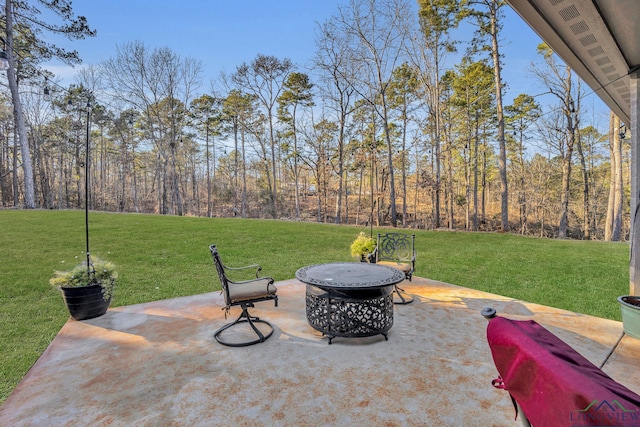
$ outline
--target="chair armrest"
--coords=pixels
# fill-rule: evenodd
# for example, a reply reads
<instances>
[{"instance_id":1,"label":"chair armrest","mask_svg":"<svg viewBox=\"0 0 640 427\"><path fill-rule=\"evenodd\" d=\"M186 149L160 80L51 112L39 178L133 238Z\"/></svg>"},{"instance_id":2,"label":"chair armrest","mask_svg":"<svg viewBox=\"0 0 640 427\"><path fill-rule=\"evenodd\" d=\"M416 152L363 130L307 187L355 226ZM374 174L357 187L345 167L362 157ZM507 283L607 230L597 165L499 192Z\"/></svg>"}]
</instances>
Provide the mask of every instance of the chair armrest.
<instances>
[{"instance_id":1,"label":"chair armrest","mask_svg":"<svg viewBox=\"0 0 640 427\"><path fill-rule=\"evenodd\" d=\"M238 281L234 281L227 278L228 282L234 285L239 285L248 284L264 280L266 280L271 284L272 284L276 281L271 277L265 276L263 277L258 277L254 279L250 279Z\"/></svg>"},{"instance_id":2,"label":"chair armrest","mask_svg":"<svg viewBox=\"0 0 640 427\"><path fill-rule=\"evenodd\" d=\"M237 303L243 301L247 301L251 300L255 301L269 299L277 299L276 295L277 289L274 284L274 279L270 277L265 277L256 279L237 282L228 281L229 285L229 297L231 303Z\"/></svg>"},{"instance_id":3,"label":"chair armrest","mask_svg":"<svg viewBox=\"0 0 640 427\"><path fill-rule=\"evenodd\" d=\"M224 268L225 270L234 271L239 271L246 270L251 268L255 268L256 270L255 275L257 280L259 277L259 273L262 269L262 267L258 264L253 264L251 265L244 266L238 267L229 267L225 265ZM234 282L237 283L239 282Z\"/></svg>"}]
</instances>

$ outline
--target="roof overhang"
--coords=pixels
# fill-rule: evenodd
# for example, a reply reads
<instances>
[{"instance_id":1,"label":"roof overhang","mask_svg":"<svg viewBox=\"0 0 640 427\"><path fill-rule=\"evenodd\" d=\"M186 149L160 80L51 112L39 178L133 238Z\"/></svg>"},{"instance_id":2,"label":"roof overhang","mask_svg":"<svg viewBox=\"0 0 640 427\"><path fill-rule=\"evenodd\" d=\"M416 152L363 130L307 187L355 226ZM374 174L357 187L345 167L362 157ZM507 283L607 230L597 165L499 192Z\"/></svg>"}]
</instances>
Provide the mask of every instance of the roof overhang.
<instances>
[{"instance_id":1,"label":"roof overhang","mask_svg":"<svg viewBox=\"0 0 640 427\"><path fill-rule=\"evenodd\" d=\"M630 104L629 75L640 67L640 24L640 2L636 0L507 0L512 7L555 52L573 69L623 122L629 124L630 114Z\"/></svg>"}]
</instances>

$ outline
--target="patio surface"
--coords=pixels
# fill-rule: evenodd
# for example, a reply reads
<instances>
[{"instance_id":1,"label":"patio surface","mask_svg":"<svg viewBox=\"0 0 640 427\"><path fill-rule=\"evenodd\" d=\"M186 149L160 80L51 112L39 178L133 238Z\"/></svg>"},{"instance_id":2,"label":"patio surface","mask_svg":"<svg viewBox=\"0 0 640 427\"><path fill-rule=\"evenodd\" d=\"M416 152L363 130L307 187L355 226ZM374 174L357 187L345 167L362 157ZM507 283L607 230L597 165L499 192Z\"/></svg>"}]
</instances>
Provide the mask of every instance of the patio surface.
<instances>
[{"instance_id":1,"label":"patio surface","mask_svg":"<svg viewBox=\"0 0 640 427\"><path fill-rule=\"evenodd\" d=\"M332 344L308 325L305 315L305 286L295 279L278 282L279 305L276 309L271 302L258 303L251 312L275 324L275 334L263 344L241 348L224 347L214 340L213 331L238 315L241 309L235 307L225 321L222 296L217 292L110 309L103 317L81 322L69 320L34 366L0 408L0 426L211 426L215 425L290 426L515 426L514 409L506 391L494 389L490 381L498 376L485 338L486 321L480 314L482 307L494 307L502 317L536 320L599 367L615 347L603 370L612 378L636 392L640 392L640 340L623 335L621 323L560 310L416 277L412 282L403 282L402 287L417 298L411 305L395 305L394 322L386 342L382 336L363 338L335 338Z\"/></svg>"}]
</instances>

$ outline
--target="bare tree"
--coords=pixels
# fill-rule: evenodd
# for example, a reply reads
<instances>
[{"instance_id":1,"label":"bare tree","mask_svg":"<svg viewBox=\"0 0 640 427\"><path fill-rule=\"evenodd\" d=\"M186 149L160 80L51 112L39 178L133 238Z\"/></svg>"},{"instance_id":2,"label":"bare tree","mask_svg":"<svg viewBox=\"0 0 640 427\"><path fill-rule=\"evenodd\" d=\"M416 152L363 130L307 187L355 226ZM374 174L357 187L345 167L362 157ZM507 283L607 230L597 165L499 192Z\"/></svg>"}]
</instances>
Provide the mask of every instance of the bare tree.
<instances>
[{"instance_id":1,"label":"bare tree","mask_svg":"<svg viewBox=\"0 0 640 427\"><path fill-rule=\"evenodd\" d=\"M301 161L306 164L314 176L316 182L317 208L317 222L326 222L328 214L327 208L328 196L331 178L331 159L334 155L336 146L332 144L338 131L338 127L336 123L323 118L319 121L314 123L312 127L303 133L306 143L300 157Z\"/></svg>"},{"instance_id":2,"label":"bare tree","mask_svg":"<svg viewBox=\"0 0 640 427\"><path fill-rule=\"evenodd\" d=\"M446 55L456 50L456 42L451 39L450 32L457 27L460 21L466 14L466 9L458 0L419 0L419 31L414 30L409 23L413 21L406 21L409 42L408 59L417 72L417 77L426 96L425 103L431 118L434 142L434 228L440 228L441 194L442 141L443 137L442 114L443 105L441 98L442 90L441 75ZM448 225L453 228L453 222L451 218Z\"/></svg>"},{"instance_id":3,"label":"bare tree","mask_svg":"<svg viewBox=\"0 0 640 427\"><path fill-rule=\"evenodd\" d=\"M404 23L410 19L410 6L405 0L351 0L348 8L340 8L339 21L342 31L354 40L353 46L349 46L348 57L358 63L359 74L352 77L356 83L354 88L362 98L370 104L382 121L382 129L386 144L389 178L390 220L392 227L397 225L396 195L393 157L394 149L390 126L389 105L389 91L393 70L402 63L406 38Z\"/></svg>"},{"instance_id":4,"label":"bare tree","mask_svg":"<svg viewBox=\"0 0 640 427\"><path fill-rule=\"evenodd\" d=\"M606 218L604 226L604 239L607 241L621 241L622 216L622 206L624 190L623 185L622 144L621 137L624 138L625 134L621 130L621 126L619 118L612 112L610 112L609 141L608 141L610 156L610 169L609 192Z\"/></svg>"},{"instance_id":5,"label":"bare tree","mask_svg":"<svg viewBox=\"0 0 640 427\"><path fill-rule=\"evenodd\" d=\"M189 114L193 126L201 138L204 137L205 147L205 158L206 192L207 216L212 217L212 170L213 172L213 179L215 182L216 158L216 152L215 147L216 137L221 136L222 132L222 99L209 95L205 94L193 100L191 104ZM211 157L213 152L213 166Z\"/></svg>"},{"instance_id":6,"label":"bare tree","mask_svg":"<svg viewBox=\"0 0 640 427\"><path fill-rule=\"evenodd\" d=\"M278 110L278 117L283 124L287 125L288 129L282 133L293 140L293 165L294 183L295 213L296 220L300 218L300 204L298 151L298 121L300 120L301 108L310 107L314 105L312 93L313 84L309 80L309 76L302 73L294 72L289 74L284 84L284 89L278 100L279 105Z\"/></svg>"},{"instance_id":7,"label":"bare tree","mask_svg":"<svg viewBox=\"0 0 640 427\"><path fill-rule=\"evenodd\" d=\"M473 11L472 14L477 20L479 29L478 33L489 38L489 47L493 63L497 127L498 134L499 154L499 164L501 199L501 223L503 231L507 231L509 228L508 209L509 211L508 196L507 161L505 135L504 115L502 98L503 88L501 72L502 68L498 37L501 27L500 18L502 17L501 8L507 4L504 0L475 0L471 2L479 5L482 9Z\"/></svg>"},{"instance_id":8,"label":"bare tree","mask_svg":"<svg viewBox=\"0 0 640 427\"><path fill-rule=\"evenodd\" d=\"M400 122L399 129L401 136L400 156L401 176L402 208L402 225L407 226L407 177L409 165L407 142L407 135L410 121L413 120L411 116L416 107L414 104L419 98L418 87L417 71L407 63L403 63L400 67L396 68L393 72L390 94L391 107L394 109L397 116L397 120Z\"/></svg>"},{"instance_id":9,"label":"bare tree","mask_svg":"<svg viewBox=\"0 0 640 427\"><path fill-rule=\"evenodd\" d=\"M352 77L357 74L358 65L347 56L350 46L349 35L340 31L340 21L335 16L317 28L319 33L316 39L317 51L314 63L316 68L320 70L322 84L320 90L325 100L325 106L329 109L334 111L337 116L338 126L337 166L338 180L338 188L336 200L335 222L340 224L342 213L342 198L348 194L344 189L344 175L345 139L349 116L353 111L353 96L355 91Z\"/></svg>"},{"instance_id":10,"label":"bare tree","mask_svg":"<svg viewBox=\"0 0 640 427\"><path fill-rule=\"evenodd\" d=\"M280 60L272 56L258 54L256 58L249 64L244 63L238 67L232 77L233 82L240 88L249 93L256 96L265 111L268 127L268 136L270 145L272 181L270 185L273 218L278 218L278 207L276 146L274 117L276 113L274 109L286 79L293 67L289 59Z\"/></svg>"},{"instance_id":11,"label":"bare tree","mask_svg":"<svg viewBox=\"0 0 640 427\"><path fill-rule=\"evenodd\" d=\"M569 213L570 190L573 152L576 148L577 132L579 125L579 110L581 94L579 86L572 77L572 70L567 66L558 63L555 55L546 44L542 43L538 47L538 52L544 57L546 68L534 67L533 72L540 82L548 88L548 92L558 99L564 128L562 141L557 141L561 148L560 153L562 157L562 170L561 207L558 231L558 238L563 239L567 238Z\"/></svg>"},{"instance_id":12,"label":"bare tree","mask_svg":"<svg viewBox=\"0 0 640 427\"><path fill-rule=\"evenodd\" d=\"M8 137L13 130L13 120L12 109L10 100L3 95L0 95L0 205L5 206L9 206L12 202L12 198L16 197L14 204L17 204L17 195L15 196L18 187L11 182L15 176L15 168L11 163L16 156L11 156L10 138Z\"/></svg>"},{"instance_id":13,"label":"bare tree","mask_svg":"<svg viewBox=\"0 0 640 427\"><path fill-rule=\"evenodd\" d=\"M479 223L478 213L479 209L478 193L479 189L479 172L484 176L485 162L480 162L480 142L484 135L487 123L492 117L489 109L493 106L494 98L489 96L492 92L492 77L490 67L483 61L472 62L469 58L465 57L454 76L452 83L453 93L452 101L460 110L460 116L462 128L461 132L466 142L462 151L465 164L466 187L467 229L470 229L470 219L472 219L473 230L477 232ZM473 213L470 212L471 199L473 199ZM486 154L486 144L482 149L482 154Z\"/></svg>"},{"instance_id":14,"label":"bare tree","mask_svg":"<svg viewBox=\"0 0 640 427\"><path fill-rule=\"evenodd\" d=\"M186 123L186 106L189 105L200 82L201 63L189 58L182 58L167 48L158 48L150 51L142 42L132 42L117 47L115 56L102 64L102 75L108 88L115 98L141 111L142 115L142 122L146 127L147 135L157 149L158 185L158 212L183 215L182 194L180 190L178 171L176 161L181 145L182 128Z\"/></svg>"},{"instance_id":15,"label":"bare tree","mask_svg":"<svg viewBox=\"0 0 640 427\"><path fill-rule=\"evenodd\" d=\"M24 179L24 204L26 208L35 208L34 178L32 162L23 108L19 90L19 79L35 73L33 67L35 63L54 57L58 58L70 64L75 64L81 62L76 51L69 52L54 45L43 41L38 35L44 31L61 34L71 39L81 39L88 36L94 36L96 32L90 29L84 16L74 17L70 0L60 0L49 2L41 0L37 2L62 19L63 23L59 25L44 21L41 17L42 12L37 5L15 0L6 0L3 12L5 20L6 44L6 51L8 63L7 76L13 104L15 125L15 134L20 146ZM29 34L28 45L20 46L16 29L16 25L21 26L21 32ZM23 55L18 52L21 47L26 48L30 53ZM29 56L29 61L22 61L25 56Z\"/></svg>"},{"instance_id":16,"label":"bare tree","mask_svg":"<svg viewBox=\"0 0 640 427\"><path fill-rule=\"evenodd\" d=\"M246 133L251 131L250 124L257 109L255 95L244 94L236 89L232 89L223 102L223 120L230 123L234 141L236 154L241 149L242 159L241 166L242 192L241 213L243 218L247 216L247 184L246 167L247 163L245 137Z\"/></svg>"},{"instance_id":17,"label":"bare tree","mask_svg":"<svg viewBox=\"0 0 640 427\"><path fill-rule=\"evenodd\" d=\"M519 211L520 229L521 234L525 234L527 230L528 216L528 208L526 174L525 149L524 138L531 129L529 129L532 125L540 116L540 107L535 101L534 97L524 94L520 94L514 100L513 105L506 107L506 122L510 126L514 136L513 141L513 145L510 151L512 169L512 180L516 185L517 199Z\"/></svg>"}]
</instances>

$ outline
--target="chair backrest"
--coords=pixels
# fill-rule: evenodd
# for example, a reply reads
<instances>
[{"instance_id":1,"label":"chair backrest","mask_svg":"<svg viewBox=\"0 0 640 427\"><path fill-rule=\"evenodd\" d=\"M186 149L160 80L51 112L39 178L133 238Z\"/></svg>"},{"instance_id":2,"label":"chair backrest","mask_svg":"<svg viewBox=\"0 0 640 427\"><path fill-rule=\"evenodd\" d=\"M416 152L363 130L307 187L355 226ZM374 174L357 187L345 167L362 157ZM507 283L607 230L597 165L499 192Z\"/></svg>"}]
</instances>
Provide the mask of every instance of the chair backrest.
<instances>
[{"instance_id":1,"label":"chair backrest","mask_svg":"<svg viewBox=\"0 0 640 427\"><path fill-rule=\"evenodd\" d=\"M230 301L229 286L228 280L226 276L224 264L222 262L219 255L216 245L212 243L209 247L219 278L221 283L223 294L224 294L225 304L229 305Z\"/></svg>"},{"instance_id":2,"label":"chair backrest","mask_svg":"<svg viewBox=\"0 0 640 427\"><path fill-rule=\"evenodd\" d=\"M392 232L383 234L378 233L376 253L376 257L377 261L382 261L386 260L391 261L399 261L410 262L415 260L415 234L410 235L403 233Z\"/></svg>"}]
</instances>

